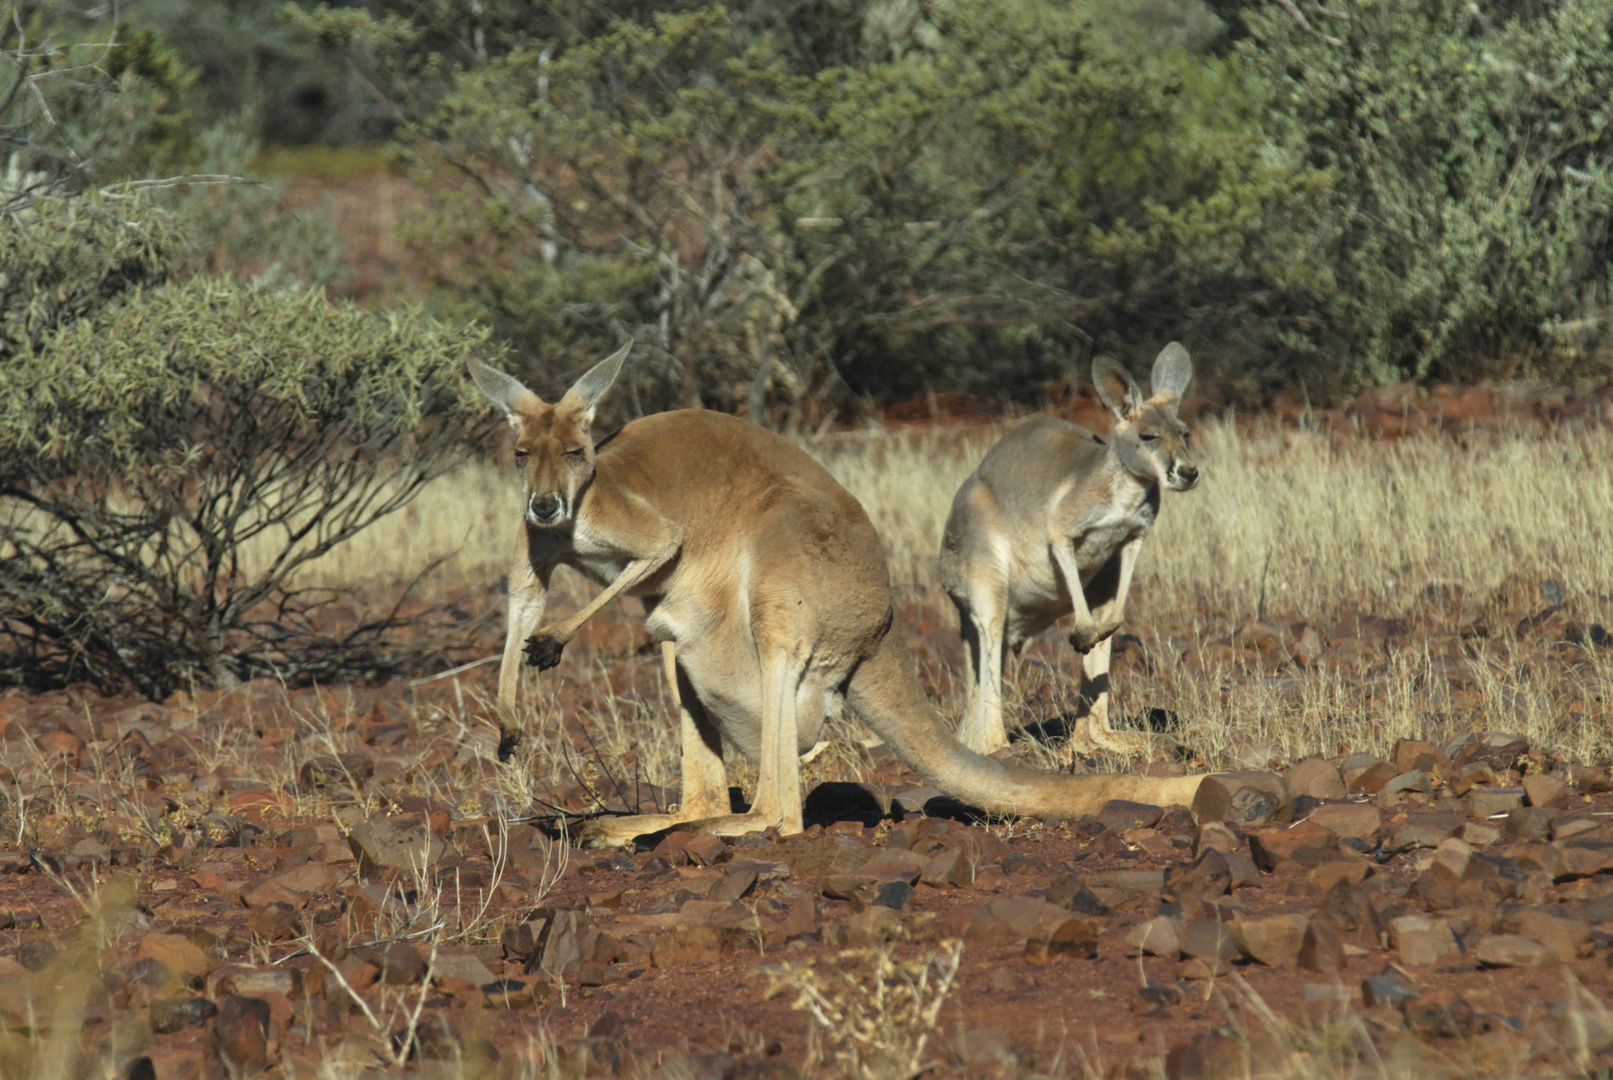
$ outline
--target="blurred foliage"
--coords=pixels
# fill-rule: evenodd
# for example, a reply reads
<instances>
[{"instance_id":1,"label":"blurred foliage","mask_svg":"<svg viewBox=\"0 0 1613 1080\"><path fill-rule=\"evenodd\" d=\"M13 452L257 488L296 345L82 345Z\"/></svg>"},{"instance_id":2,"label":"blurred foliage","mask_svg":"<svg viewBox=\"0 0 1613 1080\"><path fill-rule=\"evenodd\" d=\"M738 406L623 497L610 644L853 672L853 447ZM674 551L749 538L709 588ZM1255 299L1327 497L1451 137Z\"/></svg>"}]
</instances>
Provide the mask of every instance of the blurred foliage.
<instances>
[{"instance_id":1,"label":"blurred foliage","mask_svg":"<svg viewBox=\"0 0 1613 1080\"><path fill-rule=\"evenodd\" d=\"M1307 320L1294 322L1283 340L1294 352L1358 381L1388 382L1429 377L1471 381L1488 374L1570 376L1582 354L1551 347L1558 336L1600 336L1608 313L1609 213L1613 208L1613 48L1608 37L1613 8L1606 0L1564 0L1548 5L1477 5L1464 0L1430 0L1415 4L1371 4L1358 0L1306 29L1275 5L1252 5L1242 13L1248 34L1238 45L1247 84L1260 94L1267 137L1336 179L1306 238L1318 276Z\"/></svg>"},{"instance_id":2,"label":"blurred foliage","mask_svg":"<svg viewBox=\"0 0 1613 1080\"><path fill-rule=\"evenodd\" d=\"M194 681L220 686L264 674L300 681L377 677L439 663L449 642L419 612L381 614L339 634L322 633L320 612L341 594L299 587L298 570L411 500L421 487L468 455L484 414L463 387L466 358L488 353L485 331L453 329L408 308L378 315L327 300L318 290L269 289L202 277L133 294L46 337L41 347L0 364L0 681L39 686L83 679L161 697Z\"/></svg>"}]
</instances>

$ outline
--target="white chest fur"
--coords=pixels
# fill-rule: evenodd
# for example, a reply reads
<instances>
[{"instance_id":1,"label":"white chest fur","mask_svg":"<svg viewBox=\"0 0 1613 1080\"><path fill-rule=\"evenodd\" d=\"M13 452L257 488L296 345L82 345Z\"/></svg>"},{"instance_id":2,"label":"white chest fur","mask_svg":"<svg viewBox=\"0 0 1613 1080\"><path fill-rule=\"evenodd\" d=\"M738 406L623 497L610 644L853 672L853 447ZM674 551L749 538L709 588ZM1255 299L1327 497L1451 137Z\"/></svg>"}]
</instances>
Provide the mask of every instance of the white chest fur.
<instances>
[{"instance_id":1,"label":"white chest fur","mask_svg":"<svg viewBox=\"0 0 1613 1080\"><path fill-rule=\"evenodd\" d=\"M1159 509L1159 488L1157 484L1144 485L1127 475L1113 485L1108 499L1083 514L1071 536L1076 561L1084 579L1099 568L1119 549L1128 543L1146 537L1153 527Z\"/></svg>"}]
</instances>

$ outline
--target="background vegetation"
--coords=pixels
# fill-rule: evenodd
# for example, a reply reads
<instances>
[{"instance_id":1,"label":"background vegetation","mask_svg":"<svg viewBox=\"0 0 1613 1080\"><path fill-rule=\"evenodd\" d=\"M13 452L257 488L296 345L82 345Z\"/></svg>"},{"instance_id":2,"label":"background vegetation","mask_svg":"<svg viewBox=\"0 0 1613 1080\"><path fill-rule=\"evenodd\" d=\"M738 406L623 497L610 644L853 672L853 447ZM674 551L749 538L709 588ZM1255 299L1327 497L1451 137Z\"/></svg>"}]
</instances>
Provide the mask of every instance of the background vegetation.
<instances>
[{"instance_id":1,"label":"background vegetation","mask_svg":"<svg viewBox=\"0 0 1613 1080\"><path fill-rule=\"evenodd\" d=\"M906 396L958 390L1034 403L1076 378L1097 351L1143 360L1173 337L1194 350L1201 388L1235 405L1289 393L1322 403L1399 380L1607 382L1613 0L1370 3L1366 0L1128 0L1112 4L1041 0L798 0L792 4L378 0L356 7L241 0L144 0L83 10L36 0L0 0L0 381L8 391L6 583L22 598L49 562L39 538L65 536L32 517L71 485L64 461L92 462L75 497L145 522L118 540L145 554L175 541L139 450L68 424L47 448L30 442L46 415L165 425L161 455L218 450L220 473L192 477L209 499L272 460L309 461L316 502L276 508L261 485L237 509L297 531L364 498L341 454L388 462L401 419L428 416L443 439L472 423L447 404L459 357L486 344L544 393L629 336L640 344L618 407L629 414L697 402L791 429ZM203 628L222 605L239 616L269 594L221 599L208 542L185 540L198 563L172 569L200 650L143 689L155 694L180 679L321 668ZM190 411L150 413L141 397L97 403L110 378L150 362L155 385L195 387ZM30 661L33 682L86 668L89 615L68 603L61 655ZM314 402L264 378L328 378L333 362L357 373ZM268 448L205 401L270 415ZM376 481L385 512L402 507L420 479ZM164 325L193 319L218 334L194 349ZM349 226L357 203L387 215L363 243ZM0 613L6 635L35 617L29 601ZM231 338L235 317L254 319L254 355ZM107 656L95 668L131 680L138 661ZM362 299L373 315L326 300L320 288Z\"/></svg>"}]
</instances>

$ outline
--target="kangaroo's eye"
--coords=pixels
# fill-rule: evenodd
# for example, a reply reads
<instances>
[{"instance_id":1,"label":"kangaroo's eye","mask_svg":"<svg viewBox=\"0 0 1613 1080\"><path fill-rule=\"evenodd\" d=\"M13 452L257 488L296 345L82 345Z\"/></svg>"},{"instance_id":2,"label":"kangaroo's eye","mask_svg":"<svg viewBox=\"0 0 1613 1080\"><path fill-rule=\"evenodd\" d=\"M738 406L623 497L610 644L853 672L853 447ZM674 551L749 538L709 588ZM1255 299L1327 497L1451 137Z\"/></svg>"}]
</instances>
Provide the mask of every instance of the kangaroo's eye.
<instances>
[{"instance_id":1,"label":"kangaroo's eye","mask_svg":"<svg viewBox=\"0 0 1613 1080\"><path fill-rule=\"evenodd\" d=\"M585 448L577 448L565 451L565 456L570 459L575 460L581 460L585 455Z\"/></svg>"},{"instance_id":2,"label":"kangaroo's eye","mask_svg":"<svg viewBox=\"0 0 1613 1080\"><path fill-rule=\"evenodd\" d=\"M514 452L514 457L517 462L525 461L529 456L529 452L522 449L516 449Z\"/></svg>"},{"instance_id":3,"label":"kangaroo's eye","mask_svg":"<svg viewBox=\"0 0 1613 1080\"><path fill-rule=\"evenodd\" d=\"M1148 442L1153 442L1158 441L1159 436L1154 434L1144 434L1140 436L1141 441Z\"/></svg>"}]
</instances>

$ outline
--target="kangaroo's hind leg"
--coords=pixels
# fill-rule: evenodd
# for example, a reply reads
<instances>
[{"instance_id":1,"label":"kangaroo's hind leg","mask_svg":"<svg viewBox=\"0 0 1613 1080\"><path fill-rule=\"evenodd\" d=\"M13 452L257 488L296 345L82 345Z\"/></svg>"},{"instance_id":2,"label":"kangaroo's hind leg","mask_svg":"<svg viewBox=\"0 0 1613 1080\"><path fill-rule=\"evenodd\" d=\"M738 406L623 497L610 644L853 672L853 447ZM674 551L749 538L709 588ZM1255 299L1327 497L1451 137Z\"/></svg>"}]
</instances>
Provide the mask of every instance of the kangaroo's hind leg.
<instances>
[{"instance_id":1,"label":"kangaroo's hind leg","mask_svg":"<svg viewBox=\"0 0 1613 1080\"><path fill-rule=\"evenodd\" d=\"M1082 673L1080 689L1081 711L1073 741L1083 744L1076 747L1081 753L1101 752L1124 756L1146 755L1151 749L1151 738L1141 733L1117 732L1112 728L1110 716L1112 636L1106 636L1081 657ZM1122 614L1140 541L1122 547L1086 584L1085 591L1095 620L1100 623L1118 622Z\"/></svg>"}]
</instances>

